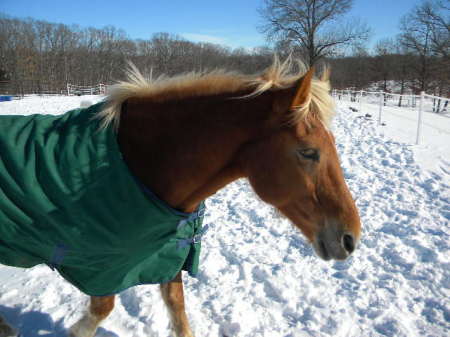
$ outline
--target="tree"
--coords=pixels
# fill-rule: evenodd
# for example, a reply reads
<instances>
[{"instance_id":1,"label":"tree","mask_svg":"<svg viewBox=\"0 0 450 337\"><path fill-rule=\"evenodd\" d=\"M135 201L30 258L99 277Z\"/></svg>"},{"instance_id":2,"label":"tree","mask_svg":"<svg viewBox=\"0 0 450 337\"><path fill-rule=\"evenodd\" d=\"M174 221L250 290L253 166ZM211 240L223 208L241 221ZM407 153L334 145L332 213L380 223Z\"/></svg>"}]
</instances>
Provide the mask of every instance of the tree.
<instances>
[{"instance_id":1,"label":"tree","mask_svg":"<svg viewBox=\"0 0 450 337\"><path fill-rule=\"evenodd\" d=\"M449 66L450 30L449 25L448 10L445 9L444 2L436 0L432 1L427 0L415 7L401 19L400 27L401 33L399 37L399 41L408 52L417 57L417 62L412 66L414 71L417 83L415 87L416 91L426 91L432 83L432 79L440 74L445 73Z\"/></svg>"},{"instance_id":2,"label":"tree","mask_svg":"<svg viewBox=\"0 0 450 337\"><path fill-rule=\"evenodd\" d=\"M433 1L426 1L416 8L416 14L417 18L421 23L429 26L431 31L431 41L433 52L437 55L445 57L449 57L450 45L450 0L435 0Z\"/></svg>"},{"instance_id":3,"label":"tree","mask_svg":"<svg viewBox=\"0 0 450 337\"><path fill-rule=\"evenodd\" d=\"M404 95L407 88L407 84L412 80L413 74L412 75L411 70L414 60L414 56L407 52L401 44L398 39L395 42L395 47L393 50L394 55L394 59L392 64L393 70L393 76L400 86L400 91L398 92L400 95ZM399 96L398 106L401 107L402 105L403 96Z\"/></svg>"},{"instance_id":4,"label":"tree","mask_svg":"<svg viewBox=\"0 0 450 337\"><path fill-rule=\"evenodd\" d=\"M435 95L441 96L448 93L450 88L450 78L448 74L450 73L450 0L432 0L424 1L421 5L417 7L416 12L417 19L424 25L428 26L430 30L430 46L433 57L435 70L433 73L433 90Z\"/></svg>"},{"instance_id":5,"label":"tree","mask_svg":"<svg viewBox=\"0 0 450 337\"><path fill-rule=\"evenodd\" d=\"M265 33L268 39L290 45L292 49L297 49L303 54L310 66L314 65L320 59L327 56L331 56L339 49L357 43L361 43L368 38L370 30L366 25L357 20L343 20L344 15L352 8L353 0L264 0L264 6L259 10L264 22L260 28L261 32Z\"/></svg>"},{"instance_id":6,"label":"tree","mask_svg":"<svg viewBox=\"0 0 450 337\"><path fill-rule=\"evenodd\" d=\"M374 81L382 81L382 86L378 86L382 91L387 92L388 90L387 82L392 79L393 72L394 68L394 64L396 56L394 55L395 49L395 42L391 39L380 39L375 46L375 56L372 61L372 65L374 76L375 74Z\"/></svg>"}]
</instances>

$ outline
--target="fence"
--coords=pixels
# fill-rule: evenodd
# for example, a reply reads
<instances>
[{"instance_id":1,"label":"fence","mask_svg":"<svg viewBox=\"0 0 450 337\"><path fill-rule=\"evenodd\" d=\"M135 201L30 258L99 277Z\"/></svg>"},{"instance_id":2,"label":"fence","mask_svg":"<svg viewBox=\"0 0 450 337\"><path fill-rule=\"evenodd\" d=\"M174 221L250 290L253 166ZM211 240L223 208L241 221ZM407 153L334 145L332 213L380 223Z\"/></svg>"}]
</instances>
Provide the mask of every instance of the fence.
<instances>
[{"instance_id":1,"label":"fence","mask_svg":"<svg viewBox=\"0 0 450 337\"><path fill-rule=\"evenodd\" d=\"M363 112L363 103L374 104L378 105L378 124L382 124L382 119L383 109L386 107L400 107L408 109L412 111L417 111L417 119L416 144L419 144L421 135L423 115L424 112L443 114L448 112L450 108L449 103L450 99L426 94L422 91L420 95L403 95L384 92L352 91L354 90L333 90L333 96L338 100L347 100L359 104L359 111Z\"/></svg>"},{"instance_id":2,"label":"fence","mask_svg":"<svg viewBox=\"0 0 450 337\"><path fill-rule=\"evenodd\" d=\"M17 99L28 95L51 96L58 95L77 95L79 96L84 95L104 95L107 89L106 85L101 83L93 86L81 86L68 83L66 84L62 83L46 82L30 80L25 80L21 81L0 81L0 95L10 95Z\"/></svg>"},{"instance_id":3,"label":"fence","mask_svg":"<svg viewBox=\"0 0 450 337\"><path fill-rule=\"evenodd\" d=\"M9 95L16 99L20 99L27 95L37 95L44 96L61 95L65 95L66 91L63 84L61 85L51 82L46 82L30 80L14 80L10 81L4 81L0 82L0 95Z\"/></svg>"},{"instance_id":4,"label":"fence","mask_svg":"<svg viewBox=\"0 0 450 337\"><path fill-rule=\"evenodd\" d=\"M102 95L106 94L107 87L106 85L101 83L94 86L81 86L73 84L68 83L67 86L67 95L71 96L75 95L79 96L84 95Z\"/></svg>"}]
</instances>

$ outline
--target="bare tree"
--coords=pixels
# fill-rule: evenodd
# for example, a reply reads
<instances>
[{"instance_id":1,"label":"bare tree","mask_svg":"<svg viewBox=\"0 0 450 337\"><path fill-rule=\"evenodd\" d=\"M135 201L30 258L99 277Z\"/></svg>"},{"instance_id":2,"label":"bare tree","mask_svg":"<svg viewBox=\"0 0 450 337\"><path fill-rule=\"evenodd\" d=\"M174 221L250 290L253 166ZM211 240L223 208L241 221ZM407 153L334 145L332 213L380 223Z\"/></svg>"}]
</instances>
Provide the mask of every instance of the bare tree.
<instances>
[{"instance_id":1,"label":"bare tree","mask_svg":"<svg viewBox=\"0 0 450 337\"><path fill-rule=\"evenodd\" d=\"M367 39L371 30L364 24L357 20L344 20L344 16L352 7L353 0L264 0L264 6L259 10L264 22L259 28L269 40L286 42L292 47L300 50L306 58L310 66L314 64L320 59L327 56L332 56L336 50Z\"/></svg>"},{"instance_id":2,"label":"bare tree","mask_svg":"<svg viewBox=\"0 0 450 337\"><path fill-rule=\"evenodd\" d=\"M416 17L418 21L430 28L430 48L431 48L434 71L432 75L432 88L435 94L441 96L448 93L450 88L450 4L450 0L429 0L424 2L416 8Z\"/></svg>"},{"instance_id":3,"label":"bare tree","mask_svg":"<svg viewBox=\"0 0 450 337\"><path fill-rule=\"evenodd\" d=\"M450 0L429 0L423 2L420 6L416 8L416 17L421 23L430 26L432 47L435 54L444 57L449 57L450 47Z\"/></svg>"},{"instance_id":4,"label":"bare tree","mask_svg":"<svg viewBox=\"0 0 450 337\"><path fill-rule=\"evenodd\" d=\"M387 93L388 89L388 81L393 79L393 75L395 58L395 42L391 39L380 39L376 44L374 49L375 55L372 61L372 66L373 74L375 75L374 80L377 81L381 81L382 85L378 88Z\"/></svg>"},{"instance_id":5,"label":"bare tree","mask_svg":"<svg viewBox=\"0 0 450 337\"><path fill-rule=\"evenodd\" d=\"M408 85L412 80L414 76L411 70L415 60L415 56L407 52L397 38L395 41L395 46L393 50L394 55L394 59L392 64L393 70L393 77L397 82L400 86L400 90L397 92L401 95L404 95L407 90ZM403 96L399 96L398 106L402 106Z\"/></svg>"},{"instance_id":6,"label":"bare tree","mask_svg":"<svg viewBox=\"0 0 450 337\"><path fill-rule=\"evenodd\" d=\"M406 50L417 57L417 61L412 66L416 79L415 91L424 91L428 89L430 85L434 85L432 79L448 70L450 41L449 19L444 16L449 11L439 10L444 2L436 1L424 1L419 5L415 7L406 15L401 20L400 25L401 33L399 37L399 41Z\"/></svg>"}]
</instances>

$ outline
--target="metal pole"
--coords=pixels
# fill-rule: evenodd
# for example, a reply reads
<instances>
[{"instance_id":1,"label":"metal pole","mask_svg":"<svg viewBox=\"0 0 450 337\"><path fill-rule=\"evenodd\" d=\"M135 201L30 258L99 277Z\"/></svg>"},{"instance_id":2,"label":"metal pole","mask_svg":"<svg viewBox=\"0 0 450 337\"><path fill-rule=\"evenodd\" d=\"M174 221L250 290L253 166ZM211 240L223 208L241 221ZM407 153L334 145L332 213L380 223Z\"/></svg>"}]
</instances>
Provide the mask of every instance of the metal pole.
<instances>
[{"instance_id":1,"label":"metal pole","mask_svg":"<svg viewBox=\"0 0 450 337\"><path fill-rule=\"evenodd\" d=\"M378 125L381 125L381 119L383 103L383 97L384 93L380 91L379 106L379 112L378 121Z\"/></svg>"},{"instance_id":2,"label":"metal pole","mask_svg":"<svg viewBox=\"0 0 450 337\"><path fill-rule=\"evenodd\" d=\"M416 139L416 145L420 144L419 143L421 132L422 124L422 120L423 104L425 92L423 90L420 94L420 98L418 116L418 121Z\"/></svg>"}]
</instances>

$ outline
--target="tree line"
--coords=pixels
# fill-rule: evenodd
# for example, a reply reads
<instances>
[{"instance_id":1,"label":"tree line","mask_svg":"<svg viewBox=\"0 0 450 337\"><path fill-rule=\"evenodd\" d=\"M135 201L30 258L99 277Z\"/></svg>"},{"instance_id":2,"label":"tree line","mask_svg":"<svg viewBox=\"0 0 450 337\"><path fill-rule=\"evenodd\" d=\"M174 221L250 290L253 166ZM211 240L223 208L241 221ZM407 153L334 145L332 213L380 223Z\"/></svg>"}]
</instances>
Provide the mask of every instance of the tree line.
<instances>
[{"instance_id":1,"label":"tree line","mask_svg":"<svg viewBox=\"0 0 450 337\"><path fill-rule=\"evenodd\" d=\"M164 74L171 75L192 70L201 71L218 67L243 71L249 73L254 72L268 65L271 59L269 51L261 50L250 54L241 48L233 50L223 46L206 43L193 43L178 36L167 33L157 33L147 40L134 40L129 38L124 31L111 26L100 28L83 28L31 19L10 18L4 15L0 19L0 81L7 83L9 90L15 93L28 93L50 91L55 92L64 91L67 83L87 86L101 83L108 84L123 79L128 60L132 62L146 74L151 71L154 77Z\"/></svg>"},{"instance_id":2,"label":"tree line","mask_svg":"<svg viewBox=\"0 0 450 337\"><path fill-rule=\"evenodd\" d=\"M339 23L338 19L351 8L352 0L264 0L265 7L260 9L261 16L268 21L259 28L273 41L274 48L264 47L249 49L240 48L236 49L209 43L195 43L169 33L155 33L148 40L128 38L126 32L113 26L98 28L52 23L40 20L11 18L6 15L0 15L0 93L21 94L51 92L65 92L67 83L89 86L101 83L110 84L115 81L123 79L127 61L131 61L146 74L152 72L154 78L162 74L171 75L189 71L202 71L220 68L248 73L258 72L270 65L275 53L282 57L291 54L303 58L307 64L319 67L325 63L332 65L332 87L362 89L376 82L377 90L415 93L425 91L442 96L448 95L450 86L449 35L448 0L425 0L404 16L400 22L401 34L395 38L378 41L370 53L366 43L370 32L366 25L356 22ZM289 17L289 10L294 10L295 17ZM297 22L297 26L289 27L291 22ZM396 88L392 87L392 81L396 82ZM277 15L269 16L272 10Z\"/></svg>"}]
</instances>

